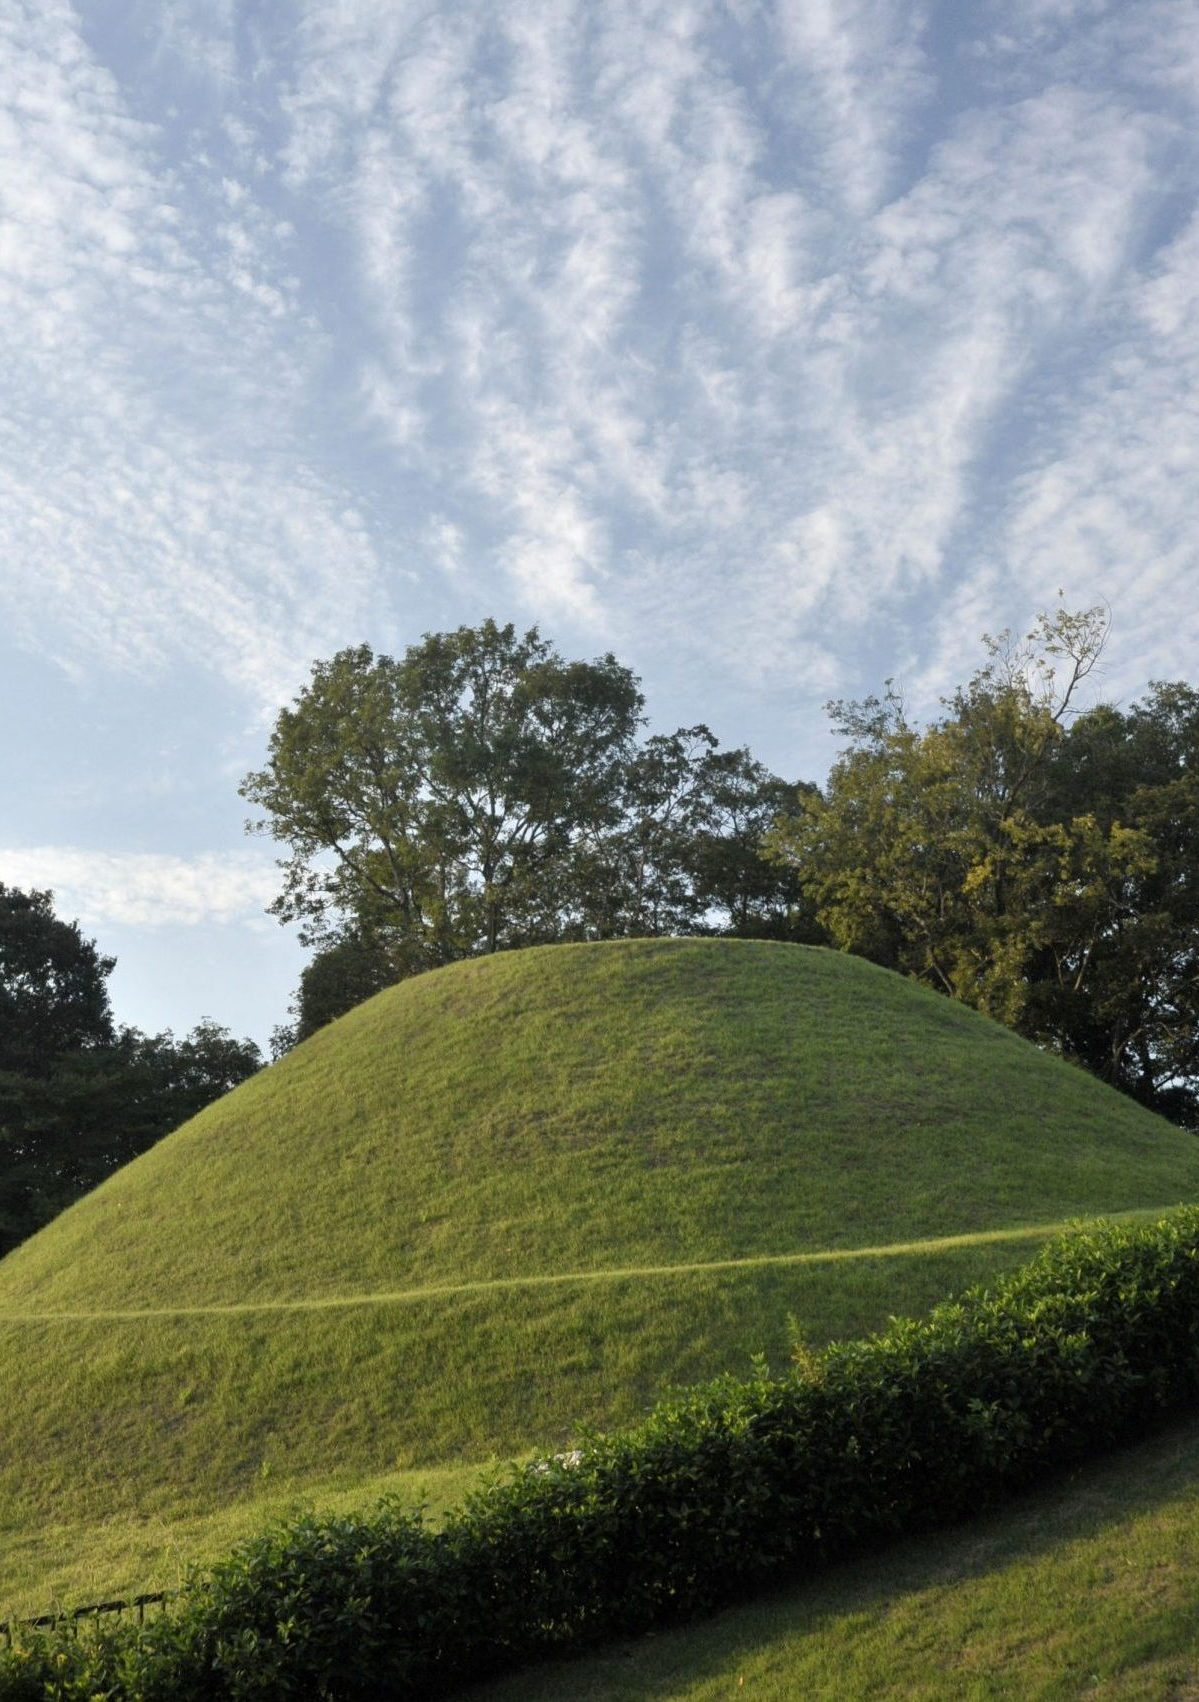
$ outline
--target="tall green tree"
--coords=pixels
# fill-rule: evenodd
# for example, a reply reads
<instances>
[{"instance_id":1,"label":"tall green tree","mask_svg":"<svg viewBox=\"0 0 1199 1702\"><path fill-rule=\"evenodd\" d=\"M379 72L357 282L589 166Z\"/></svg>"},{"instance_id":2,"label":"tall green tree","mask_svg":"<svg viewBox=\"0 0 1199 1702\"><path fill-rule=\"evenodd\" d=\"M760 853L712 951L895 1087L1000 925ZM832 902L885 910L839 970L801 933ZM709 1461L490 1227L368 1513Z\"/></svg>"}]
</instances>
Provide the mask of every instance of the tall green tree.
<instances>
[{"instance_id":1,"label":"tall green tree","mask_svg":"<svg viewBox=\"0 0 1199 1702\"><path fill-rule=\"evenodd\" d=\"M1056 751L1051 779L1057 813L1067 816L1086 806L1100 832L1133 834L1142 852L1109 910L1106 926L1071 954L1048 953L1034 967L1029 1030L1080 1060L1099 1075L1182 1122L1199 1127L1199 693L1185 683L1158 683L1127 709L1103 704L1078 717Z\"/></svg>"},{"instance_id":2,"label":"tall green tree","mask_svg":"<svg viewBox=\"0 0 1199 1702\"><path fill-rule=\"evenodd\" d=\"M986 642L988 660L944 705L946 714L925 728L912 723L898 694L829 706L836 725L849 739L823 794L809 794L800 812L780 823L770 841L773 854L799 874L835 944L916 976L1010 1023L1019 1020L1026 989L1026 963L1042 931L1053 924L1058 873L1072 855L1090 879L1101 881L1109 860L1117 869L1127 846L1098 844L1084 817L1067 825L1044 816L1052 759L1078 686L1098 660L1104 632L1101 611L1044 619L1020 645L1007 634ZM1064 680L1052 664L1065 663Z\"/></svg>"},{"instance_id":3,"label":"tall green tree","mask_svg":"<svg viewBox=\"0 0 1199 1702\"><path fill-rule=\"evenodd\" d=\"M709 763L718 743L706 726L698 725L651 737L627 755L615 807L589 836L575 863L570 891L563 895L564 937L607 939L634 936L659 936L694 932L706 905L694 879L695 845L710 819Z\"/></svg>"},{"instance_id":4,"label":"tall green tree","mask_svg":"<svg viewBox=\"0 0 1199 1702\"><path fill-rule=\"evenodd\" d=\"M593 662L565 662L540 635L489 622L427 637L396 659L356 646L314 665L310 683L277 719L265 767L245 777L241 794L264 813L249 825L285 846L283 891L270 909L315 950L274 1048L283 1050L394 979L461 957L530 943L722 931L807 939L824 937L792 872L762 854L768 825L803 791L773 776L744 749L723 751L706 725L637 740L644 704L637 679L609 654Z\"/></svg>"},{"instance_id":5,"label":"tall green tree","mask_svg":"<svg viewBox=\"0 0 1199 1702\"><path fill-rule=\"evenodd\" d=\"M744 748L711 751L705 764L706 811L688 853L694 886L701 899L705 931L814 944L827 944L828 937L794 868L766 855L767 840L780 816L795 814L819 790L809 782L788 782L773 774Z\"/></svg>"},{"instance_id":6,"label":"tall green tree","mask_svg":"<svg viewBox=\"0 0 1199 1702\"><path fill-rule=\"evenodd\" d=\"M765 840L776 818L814 788L781 780L742 747L724 750L706 725L699 724L647 739L628 762L619 821L608 828L597 846L589 880L590 903L583 906L583 937L709 933L725 933L812 941L825 939L799 881L787 866L764 855Z\"/></svg>"},{"instance_id":7,"label":"tall green tree","mask_svg":"<svg viewBox=\"0 0 1199 1702\"><path fill-rule=\"evenodd\" d=\"M67 923L55 915L50 891L25 891L0 884L0 1071L34 1076L47 1073L59 1055L110 1045L115 1037L107 983L116 960L100 954L94 942L84 938L77 923Z\"/></svg>"},{"instance_id":8,"label":"tall green tree","mask_svg":"<svg viewBox=\"0 0 1199 1702\"><path fill-rule=\"evenodd\" d=\"M297 920L310 943L344 917L400 940L413 966L423 966L556 934L557 916L545 898L561 886L563 866L579 843L612 816L643 704L636 680L609 655L592 662L565 662L533 628L524 635L490 622L427 637L397 660L360 646L315 665L310 684L277 720L266 766L245 779L241 794L266 813L257 825L289 848L283 892L273 909L284 920Z\"/></svg>"},{"instance_id":9,"label":"tall green tree","mask_svg":"<svg viewBox=\"0 0 1199 1702\"><path fill-rule=\"evenodd\" d=\"M302 971L297 993L289 1008L290 1022L279 1026L272 1035L272 1049L276 1058L367 999L422 967L406 950L403 938L391 939L380 929L370 932L351 922L339 932L326 936Z\"/></svg>"},{"instance_id":10,"label":"tall green tree","mask_svg":"<svg viewBox=\"0 0 1199 1702\"><path fill-rule=\"evenodd\" d=\"M1104 610L1043 616L1028 638L987 640L987 661L929 726L913 725L898 694L829 706L848 741L823 793L808 796L800 810L780 820L770 840L771 853L795 872L835 944L917 977L1087 1064L1111 1082L1184 1121L1194 1119L1195 929L1194 704L1185 688L1170 688L1127 718L1107 708L1076 714L1077 689L1098 663L1107 631Z\"/></svg>"},{"instance_id":11,"label":"tall green tree","mask_svg":"<svg viewBox=\"0 0 1199 1702\"><path fill-rule=\"evenodd\" d=\"M113 1024L107 984L116 959L102 955L77 925L56 917L51 893L0 887L0 1254L10 1249L100 1180L261 1066L257 1047L207 1020L178 1042L170 1032L151 1036Z\"/></svg>"},{"instance_id":12,"label":"tall green tree","mask_svg":"<svg viewBox=\"0 0 1199 1702\"><path fill-rule=\"evenodd\" d=\"M116 1039L106 981L116 961L102 955L76 924L57 917L49 890L24 891L0 884L0 1254L19 1241L79 1192L65 1136L70 1104L87 1107L87 1093L80 1083L100 1076L100 1063Z\"/></svg>"}]
</instances>

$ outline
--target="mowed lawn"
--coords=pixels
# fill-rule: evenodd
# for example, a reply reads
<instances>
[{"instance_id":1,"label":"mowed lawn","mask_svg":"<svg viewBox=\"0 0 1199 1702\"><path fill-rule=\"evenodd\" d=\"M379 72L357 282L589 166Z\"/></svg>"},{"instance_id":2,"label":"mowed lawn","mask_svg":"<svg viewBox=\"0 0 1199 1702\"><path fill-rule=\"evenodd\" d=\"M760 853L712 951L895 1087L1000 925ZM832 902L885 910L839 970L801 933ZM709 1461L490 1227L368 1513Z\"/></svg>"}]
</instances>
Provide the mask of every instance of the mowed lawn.
<instances>
[{"instance_id":1,"label":"mowed lawn","mask_svg":"<svg viewBox=\"0 0 1199 1702\"><path fill-rule=\"evenodd\" d=\"M0 1324L0 1349L24 1354L21 1399L8 1401L7 1465L0 1477L0 1616L101 1595L172 1586L184 1561L211 1558L297 1500L337 1510L364 1505L383 1491L441 1506L500 1460L568 1447L585 1425L612 1427L635 1421L663 1390L662 1365L673 1365L676 1384L697 1381L722 1368L745 1373L755 1352L780 1369L789 1359L794 1325L814 1344L871 1330L895 1312L921 1313L950 1292L1024 1261L1042 1238L1022 1233L1013 1238L818 1262L537 1285L389 1303L241 1312ZM107 1445L91 1446L100 1412Z\"/></svg>"},{"instance_id":2,"label":"mowed lawn","mask_svg":"<svg viewBox=\"0 0 1199 1702\"><path fill-rule=\"evenodd\" d=\"M679 940L550 947L466 962L413 979L374 998L214 1105L123 1170L0 1264L0 1309L96 1310L350 1296L507 1277L869 1246L1181 1201L1199 1186L1199 1150L1183 1133L983 1017L878 967L826 950L750 941Z\"/></svg>"},{"instance_id":3,"label":"mowed lawn","mask_svg":"<svg viewBox=\"0 0 1199 1702\"><path fill-rule=\"evenodd\" d=\"M1042 1228L1076 1217L1165 1208L1199 1192L1199 1143L981 1017L870 965L830 952L758 942L686 940L546 948L453 966L382 993L168 1137L0 1263L0 1352L15 1374L0 1382L0 1608L39 1606L106 1572L102 1591L159 1585L182 1554L206 1557L262 1513L299 1495L320 1505L427 1474L467 1482L481 1462L566 1447L582 1428L632 1422L668 1387L745 1369L756 1352L781 1366L795 1325L811 1343L866 1332L1027 1258Z\"/></svg>"},{"instance_id":4,"label":"mowed lawn","mask_svg":"<svg viewBox=\"0 0 1199 1702\"><path fill-rule=\"evenodd\" d=\"M263 1473L256 1488L241 1498L187 1513L171 1500L165 1512L117 1510L106 1516L79 1517L70 1501L50 1508L43 1524L26 1520L10 1531L0 1526L3 1586L0 1592L0 1621L148 1592L171 1591L180 1585L190 1567L221 1558L237 1544L278 1521L313 1508L314 1502ZM400 1471L364 1478L352 1472L348 1485L339 1486L335 1475L321 1487L319 1510L332 1514L357 1511L385 1496L426 1507L432 1520L481 1484L496 1467L495 1461L409 1473Z\"/></svg>"}]
</instances>

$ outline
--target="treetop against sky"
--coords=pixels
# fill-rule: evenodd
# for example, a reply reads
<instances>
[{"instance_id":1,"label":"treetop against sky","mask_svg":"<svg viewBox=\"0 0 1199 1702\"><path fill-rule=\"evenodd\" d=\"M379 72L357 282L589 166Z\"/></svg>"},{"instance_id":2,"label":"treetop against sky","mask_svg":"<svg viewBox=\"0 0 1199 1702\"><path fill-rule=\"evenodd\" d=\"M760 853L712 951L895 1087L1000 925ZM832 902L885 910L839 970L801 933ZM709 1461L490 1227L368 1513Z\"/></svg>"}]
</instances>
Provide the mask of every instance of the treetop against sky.
<instances>
[{"instance_id":1,"label":"treetop against sky","mask_svg":"<svg viewBox=\"0 0 1199 1702\"><path fill-rule=\"evenodd\" d=\"M296 981L299 950L262 910L277 887L269 847L245 842L237 787L315 659L356 643L397 654L423 634L493 617L540 626L566 656L614 654L642 680L654 730L706 721L726 746L748 745L775 772L821 780L836 750L820 706L899 677L917 713L972 670L978 632L1028 624L1038 608L1111 603L1115 630L1096 691L1128 701L1152 678L1190 677L1199 625L1192 504L1199 369L1199 4L1194 0L1015 0L964 8L920 0L525 4L518 7L317 0L301 14L192 1L130 8L10 0L0 11L0 302L5 328L0 405L0 674L6 750L0 881L45 888L119 959L112 994L122 1020L186 1030L205 1013L264 1040Z\"/></svg>"}]
</instances>

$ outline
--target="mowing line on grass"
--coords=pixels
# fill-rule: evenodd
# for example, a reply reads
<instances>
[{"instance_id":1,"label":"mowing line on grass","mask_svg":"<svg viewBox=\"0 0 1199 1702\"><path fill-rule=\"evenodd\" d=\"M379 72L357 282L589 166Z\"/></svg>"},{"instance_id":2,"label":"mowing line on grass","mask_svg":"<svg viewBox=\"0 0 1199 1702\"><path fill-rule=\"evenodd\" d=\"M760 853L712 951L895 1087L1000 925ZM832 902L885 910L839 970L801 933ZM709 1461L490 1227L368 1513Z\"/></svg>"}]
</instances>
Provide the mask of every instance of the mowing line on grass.
<instances>
[{"instance_id":1,"label":"mowing line on grass","mask_svg":"<svg viewBox=\"0 0 1199 1702\"><path fill-rule=\"evenodd\" d=\"M741 1257L718 1260L482 1279L458 1283L355 1295L162 1307L72 1311L0 1310L0 1323L143 1319L290 1312L395 1304L410 1304L429 1299L466 1296L503 1290L726 1272L772 1267L799 1267L874 1258L898 1258L999 1243L1050 1239L1096 1219L1074 1218L1053 1223L980 1231L922 1240L863 1247ZM1174 1208L1161 1207L1102 1214L1102 1221L1151 1220Z\"/></svg>"}]
</instances>

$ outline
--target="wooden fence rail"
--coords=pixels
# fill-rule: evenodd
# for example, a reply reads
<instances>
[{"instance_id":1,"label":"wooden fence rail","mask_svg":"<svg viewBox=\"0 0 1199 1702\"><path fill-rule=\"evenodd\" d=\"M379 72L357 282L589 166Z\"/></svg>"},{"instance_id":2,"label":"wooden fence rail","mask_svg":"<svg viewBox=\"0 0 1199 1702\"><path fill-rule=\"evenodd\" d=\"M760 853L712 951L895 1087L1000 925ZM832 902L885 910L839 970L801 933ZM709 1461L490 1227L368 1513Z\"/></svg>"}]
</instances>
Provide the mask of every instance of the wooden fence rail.
<instances>
[{"instance_id":1,"label":"wooden fence rail","mask_svg":"<svg viewBox=\"0 0 1199 1702\"><path fill-rule=\"evenodd\" d=\"M80 1621L106 1614L122 1614L135 1611L139 1624L144 1622L147 1606L156 1606L161 1610L175 1592L148 1592L125 1599L118 1599L80 1606L73 1609L4 1622L0 1622L0 1635L8 1647L12 1646L13 1632L20 1628L36 1629L71 1623L77 1633Z\"/></svg>"}]
</instances>

